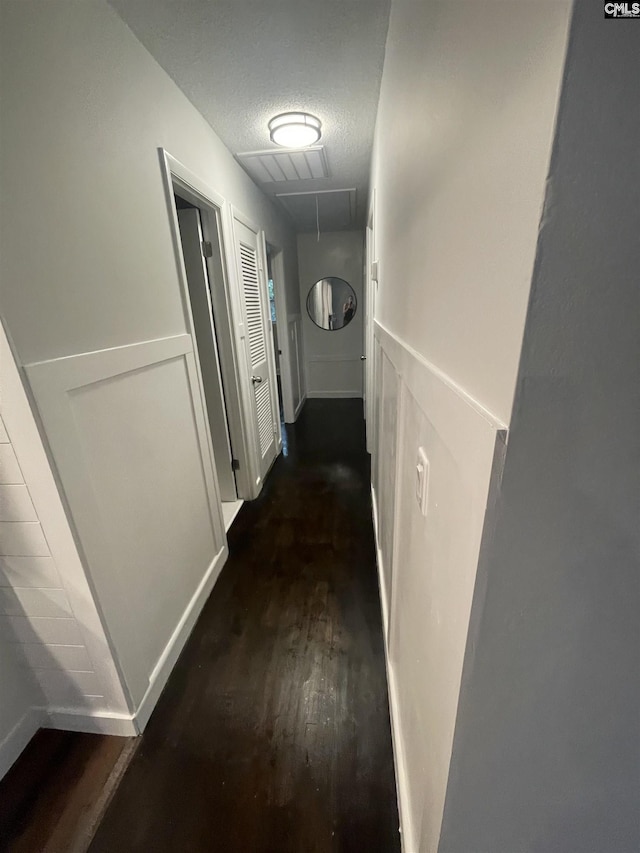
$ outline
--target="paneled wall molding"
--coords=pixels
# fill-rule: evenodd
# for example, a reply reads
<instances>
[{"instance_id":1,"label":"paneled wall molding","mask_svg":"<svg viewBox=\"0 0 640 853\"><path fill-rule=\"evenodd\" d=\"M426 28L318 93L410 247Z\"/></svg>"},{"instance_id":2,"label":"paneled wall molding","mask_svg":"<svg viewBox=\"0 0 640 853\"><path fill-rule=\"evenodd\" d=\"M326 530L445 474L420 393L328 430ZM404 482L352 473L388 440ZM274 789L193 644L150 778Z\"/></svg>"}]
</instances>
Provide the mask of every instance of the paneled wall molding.
<instances>
[{"instance_id":1,"label":"paneled wall molding","mask_svg":"<svg viewBox=\"0 0 640 853\"><path fill-rule=\"evenodd\" d=\"M496 430L508 430L508 425L489 410L443 371L425 358L421 354L383 325L376 320L374 324L374 333L387 354L399 371L406 377L406 381L410 382L416 371L427 371L440 383L458 397L484 419Z\"/></svg>"},{"instance_id":2,"label":"paneled wall molding","mask_svg":"<svg viewBox=\"0 0 640 853\"><path fill-rule=\"evenodd\" d=\"M461 677L480 550L491 489L499 489L500 478L493 469L502 457L495 451L498 444L503 448L507 432L504 424L445 374L377 322L374 331L375 398L373 402L375 446L372 461L372 505L383 622L396 776L404 853L437 849L449 770ZM428 498L424 515L416 498L416 463L419 448L425 452L429 465Z\"/></svg>"},{"instance_id":3,"label":"paneled wall molding","mask_svg":"<svg viewBox=\"0 0 640 853\"><path fill-rule=\"evenodd\" d=\"M309 391L307 397L311 399L357 399L362 397L362 391L359 389L353 389L351 390L329 391Z\"/></svg>"},{"instance_id":4,"label":"paneled wall molding","mask_svg":"<svg viewBox=\"0 0 640 853\"><path fill-rule=\"evenodd\" d=\"M227 548L217 484L190 335L178 335L30 364L25 368L82 550L93 597L102 613L111 648L129 693L129 713L113 713L96 701L92 714L103 728L129 734L144 727L180 651L226 559ZM82 728L86 725L71 704L54 709L52 719ZM135 466L136 478L128 476Z\"/></svg>"},{"instance_id":5,"label":"paneled wall molding","mask_svg":"<svg viewBox=\"0 0 640 853\"><path fill-rule=\"evenodd\" d=\"M359 356L339 355L317 355L311 354L306 357L309 362L319 363L326 362L357 362L361 359Z\"/></svg>"}]
</instances>

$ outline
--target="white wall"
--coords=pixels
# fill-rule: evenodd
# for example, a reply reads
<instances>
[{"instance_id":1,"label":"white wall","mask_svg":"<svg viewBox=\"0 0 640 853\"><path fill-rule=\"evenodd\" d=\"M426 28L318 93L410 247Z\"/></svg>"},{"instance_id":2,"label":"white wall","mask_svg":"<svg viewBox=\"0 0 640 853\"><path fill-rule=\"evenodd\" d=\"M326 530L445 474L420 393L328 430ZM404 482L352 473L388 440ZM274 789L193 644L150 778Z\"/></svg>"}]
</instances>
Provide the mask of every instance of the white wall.
<instances>
[{"instance_id":1,"label":"white wall","mask_svg":"<svg viewBox=\"0 0 640 853\"><path fill-rule=\"evenodd\" d=\"M124 675L133 709L144 701L146 718L226 554L203 424L203 412L181 298L157 148L162 146L204 182L266 231L267 239L284 250L288 298L293 309L297 306L296 245L292 230L237 164L207 124L109 6L101 0L48 2L2 2L1 51L1 193L12 204L4 206L0 250L1 308L20 365L25 365L100 607Z\"/></svg>"},{"instance_id":2,"label":"white wall","mask_svg":"<svg viewBox=\"0 0 640 853\"><path fill-rule=\"evenodd\" d=\"M500 0L469 0L453 3L413 0L393 0L377 124L373 184L377 192L377 248L382 270L377 302L377 319L440 369L506 424L509 419L547 173L570 1L504 2Z\"/></svg>"},{"instance_id":3,"label":"white wall","mask_svg":"<svg viewBox=\"0 0 640 853\"><path fill-rule=\"evenodd\" d=\"M434 853L438 850L470 614L491 483L499 483L541 214L567 36L570 2L425 2L393 0L375 140L372 186L375 200L374 256L379 262L376 314L376 446L372 468L381 582L388 625L388 655L393 728L405 853ZM429 464L427 515L422 517L414 494L418 446L425 449Z\"/></svg>"},{"instance_id":4,"label":"white wall","mask_svg":"<svg viewBox=\"0 0 640 853\"><path fill-rule=\"evenodd\" d=\"M298 258L300 289L300 303L302 307L305 362L308 397L362 397L362 372L360 357L364 352L363 331L364 306L363 301L363 267L364 233L359 231L322 233L319 242L316 234L298 234ZM309 291L316 281L331 276L342 278L352 286L356 294L357 310L353 319L345 328L332 332L321 329L312 322L306 309L306 302Z\"/></svg>"},{"instance_id":5,"label":"white wall","mask_svg":"<svg viewBox=\"0 0 640 853\"><path fill-rule=\"evenodd\" d=\"M265 228L268 240L295 256L295 237L286 222L235 161L215 133L104 0L46 2L42 0L2 1L2 196L12 198L11 215L4 215L2 235L2 310L22 364L181 333L186 331L156 148L163 147L241 211ZM34 230L39 234L39 250L32 251ZM295 302L295 287L290 288L290 299Z\"/></svg>"},{"instance_id":6,"label":"white wall","mask_svg":"<svg viewBox=\"0 0 640 853\"><path fill-rule=\"evenodd\" d=\"M493 534L483 552L465 666L440 852L536 853L601 851L624 853L640 850L640 471L640 271L638 149L640 125L638 32L620 22L604 20L600 5L575 4L548 191L524 339L507 454Z\"/></svg>"}]
</instances>

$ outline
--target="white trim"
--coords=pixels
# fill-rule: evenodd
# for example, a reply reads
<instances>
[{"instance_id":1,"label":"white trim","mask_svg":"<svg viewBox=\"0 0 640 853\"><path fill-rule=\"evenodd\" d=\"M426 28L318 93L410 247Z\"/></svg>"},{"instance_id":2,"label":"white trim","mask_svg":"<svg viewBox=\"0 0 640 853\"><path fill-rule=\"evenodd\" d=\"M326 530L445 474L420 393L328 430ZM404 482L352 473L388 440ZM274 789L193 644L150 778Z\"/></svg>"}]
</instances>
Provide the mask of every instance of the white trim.
<instances>
[{"instance_id":1,"label":"white trim","mask_svg":"<svg viewBox=\"0 0 640 853\"><path fill-rule=\"evenodd\" d=\"M70 709L58 708L39 709L43 715L44 719L41 727L67 731L128 737L140 735L140 731L135 720L135 715L113 714L107 712L87 713Z\"/></svg>"},{"instance_id":2,"label":"white trim","mask_svg":"<svg viewBox=\"0 0 640 853\"><path fill-rule=\"evenodd\" d=\"M35 734L46 722L46 713L38 708L30 707L23 715L3 739L0 743L0 780L6 774Z\"/></svg>"},{"instance_id":3,"label":"white trim","mask_svg":"<svg viewBox=\"0 0 640 853\"><path fill-rule=\"evenodd\" d=\"M225 521L225 529L227 533L241 509L245 502L241 499L239 499L234 502L233 511L229 517L226 516L224 512L224 504L230 502L223 502L223 517Z\"/></svg>"},{"instance_id":4,"label":"white trim","mask_svg":"<svg viewBox=\"0 0 640 853\"><path fill-rule=\"evenodd\" d=\"M408 782L403 742L400 729L399 706L395 681L389 654L389 616L388 612L381 550L379 546L377 500L372 486L371 491L373 524L375 537L377 570L384 630L384 646L393 750L398 807L400 824L401 846L403 853L418 853L414 843L409 805Z\"/></svg>"},{"instance_id":5,"label":"white trim","mask_svg":"<svg viewBox=\"0 0 640 853\"><path fill-rule=\"evenodd\" d=\"M379 532L377 502L375 490L372 483L371 490L372 511L376 550L376 558L378 574L378 579L384 630L385 647L388 641L389 623L389 609L386 591L385 576L382 551L380 547L379 538Z\"/></svg>"},{"instance_id":6,"label":"white trim","mask_svg":"<svg viewBox=\"0 0 640 853\"><path fill-rule=\"evenodd\" d=\"M378 283L377 276L373 277L373 266L374 260L377 268L377 259L375 251L375 212L376 190L374 186L370 192L368 216L365 231L365 252L364 298L365 304L364 341L364 352L366 356L366 361L364 367L364 390L367 450L372 455L376 445L376 429L374 405L375 401L376 372L374 337L374 325L376 309L376 300Z\"/></svg>"},{"instance_id":7,"label":"white trim","mask_svg":"<svg viewBox=\"0 0 640 853\"><path fill-rule=\"evenodd\" d=\"M276 315L276 327L278 331L278 347L281 354L275 359L280 369L280 376L282 391L282 407L285 422L290 422L295 419L293 401L293 391L292 387L293 367L291 360L291 350L288 331L289 320L286 311L286 299L284 261L284 251L266 237L266 241L271 250L270 256L274 287L274 296Z\"/></svg>"},{"instance_id":8,"label":"white trim","mask_svg":"<svg viewBox=\"0 0 640 853\"><path fill-rule=\"evenodd\" d=\"M402 455L400 445L409 394L424 412L429 412L435 430L444 435L446 426L454 418L466 418L468 423L473 422L476 433L491 446L492 459L494 443L499 435L507 436L507 430L502 421L441 371L375 320L374 335L382 353L388 357L397 373L400 386L397 404L396 437L396 466L402 465ZM376 543L376 553L382 613L385 626L384 643L399 811L404 853L418 853L420 827L418 821L414 822L407 765L411 757L403 737L400 703L394 669L394 638L397 634L396 628L403 616L394 603L398 601L397 586L400 581L398 570L401 539L399 535L401 504L399 493L401 487L400 468L396 468L393 522L393 544L391 556L391 581L390 600L386 601L385 568L379 546L377 495L372 485L372 512ZM380 425L380 412L378 411L374 429L377 441ZM377 455L382 450L376 446L373 463L377 465ZM380 395L380 388L375 388L375 394Z\"/></svg>"},{"instance_id":9,"label":"white trim","mask_svg":"<svg viewBox=\"0 0 640 853\"><path fill-rule=\"evenodd\" d=\"M306 392L300 400L298 406L295 411L294 414L294 422L298 417L307 399L307 394Z\"/></svg>"},{"instance_id":10,"label":"white trim","mask_svg":"<svg viewBox=\"0 0 640 853\"><path fill-rule=\"evenodd\" d=\"M149 677L149 686L138 707L135 717L136 724L140 732L144 731L161 693L215 583L228 555L228 549L226 543L218 553L211 563L185 610L173 633Z\"/></svg>"},{"instance_id":11,"label":"white trim","mask_svg":"<svg viewBox=\"0 0 640 853\"><path fill-rule=\"evenodd\" d=\"M149 686L134 715L114 714L104 711L93 713L64 708L34 709L38 723L34 731L41 727L81 732L122 736L136 736L144 731L161 693L167 682L178 658L191 633L216 581L228 555L228 550L226 544L214 558L190 601L149 677ZM0 772L3 765L0 759ZM0 756L3 749L0 745Z\"/></svg>"},{"instance_id":12,"label":"white trim","mask_svg":"<svg viewBox=\"0 0 640 853\"><path fill-rule=\"evenodd\" d=\"M316 398L339 398L362 399L362 389L357 389L355 390L329 391L308 391L305 397L309 399Z\"/></svg>"},{"instance_id":13,"label":"white trim","mask_svg":"<svg viewBox=\"0 0 640 853\"><path fill-rule=\"evenodd\" d=\"M73 391L117 376L129 374L148 366L158 367L177 359L184 359L202 473L204 481L213 541L219 551L198 588L211 576L216 561L227 556L226 538L216 477L206 424L205 410L198 403L200 393L196 371L195 358L190 334L181 335L133 344L90 353L84 353L26 366L26 370L58 470L64 473L64 490L69 501L87 563L87 576L93 579L97 564L106 572L111 560L109 549L105 547L105 531L102 524L102 514L84 456L71 401ZM129 697L146 688L146 682L142 682L142 673L147 674L146 666L135 655L123 654L123 648L113 641L109 620L105 618L104 625L119 668L123 675ZM121 606L116 589L109 589L107 595L104 585L96 599L106 614ZM161 687L153 695L155 700L159 695ZM158 681L168 677L169 669ZM175 630L169 644L176 640Z\"/></svg>"},{"instance_id":14,"label":"white trim","mask_svg":"<svg viewBox=\"0 0 640 853\"><path fill-rule=\"evenodd\" d=\"M229 218L230 207L225 199L164 149L158 148L160 163L185 320L187 327L193 334L193 343L201 400L206 412L206 405L195 336L190 299L174 196L175 189L181 190L201 211L205 238L213 240L208 221L209 217L215 218L226 307L226 311L217 313L216 320L229 327L230 347L217 337L222 360L233 374L233 385L226 374L224 391L227 416L232 438L234 457L240 461L240 468L236 473L238 497L249 498L254 497L251 472L251 458L250 427L243 399L243 377L246 373L241 362L243 347L238 337L238 315L237 294L238 283L235 273L235 263L230 260L228 246L234 252L233 230ZM213 259L208 258L206 264L211 281L215 280ZM213 449L208 420L205 426L214 469Z\"/></svg>"},{"instance_id":15,"label":"white trim","mask_svg":"<svg viewBox=\"0 0 640 853\"><path fill-rule=\"evenodd\" d=\"M399 706L394 671L386 653L385 656L387 671L388 691L396 783L399 814L402 853L418 853L410 815L409 794L409 781L407 773L404 746L401 734L399 714Z\"/></svg>"},{"instance_id":16,"label":"white trim","mask_svg":"<svg viewBox=\"0 0 640 853\"><path fill-rule=\"evenodd\" d=\"M307 361L312 363L335 362L358 362L362 360L360 356L330 355L307 355Z\"/></svg>"},{"instance_id":17,"label":"white trim","mask_svg":"<svg viewBox=\"0 0 640 853\"><path fill-rule=\"evenodd\" d=\"M375 319L374 324L374 331L387 355L392 361L398 372L410 386L411 375L410 360L416 362L430 373L452 392L469 406L496 430L507 430L508 426L445 373L425 358L418 352ZM407 361L407 356L411 357Z\"/></svg>"},{"instance_id":18,"label":"white trim","mask_svg":"<svg viewBox=\"0 0 640 853\"><path fill-rule=\"evenodd\" d=\"M174 180L178 183L183 185L185 189L190 190L200 196L201 200L221 210L225 207L226 202L225 198L204 182L186 166L180 161L175 158L163 148L158 149L161 159L161 165L167 166L167 172L173 177L170 183L173 184Z\"/></svg>"},{"instance_id":19,"label":"white trim","mask_svg":"<svg viewBox=\"0 0 640 853\"><path fill-rule=\"evenodd\" d=\"M270 376L271 388L271 405L272 421L276 443L276 459L282 448L282 441L279 392L278 385L278 363L276 358L268 290L268 266L267 243L265 231L261 229L258 234L258 240L259 252L262 258L264 292L264 310L263 315L267 354L267 364ZM284 390L283 378L281 374L280 379Z\"/></svg>"}]
</instances>

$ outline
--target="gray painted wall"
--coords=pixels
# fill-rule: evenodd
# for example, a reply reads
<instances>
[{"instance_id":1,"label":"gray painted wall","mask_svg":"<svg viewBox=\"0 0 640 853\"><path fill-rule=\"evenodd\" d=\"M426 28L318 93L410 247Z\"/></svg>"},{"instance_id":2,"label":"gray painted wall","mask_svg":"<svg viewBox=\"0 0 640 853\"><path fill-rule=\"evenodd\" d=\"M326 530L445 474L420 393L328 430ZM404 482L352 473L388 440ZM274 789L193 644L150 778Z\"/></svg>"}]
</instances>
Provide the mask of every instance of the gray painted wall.
<instances>
[{"instance_id":1,"label":"gray painted wall","mask_svg":"<svg viewBox=\"0 0 640 853\"><path fill-rule=\"evenodd\" d=\"M315 234L297 234L300 292L305 358L305 368L308 396L362 397L363 366L359 356L364 353L363 330L364 307L363 292L363 264L364 234L360 231L322 233L319 242ZM318 280L330 276L340 277L349 282L356 294L357 308L355 315L347 327L331 332L318 328L310 319L306 307L309 290Z\"/></svg>"},{"instance_id":2,"label":"gray painted wall","mask_svg":"<svg viewBox=\"0 0 640 853\"><path fill-rule=\"evenodd\" d=\"M640 506L640 240L637 235L640 212L640 98L640 33L629 21L604 21L601 4L575 6L547 197L541 229L504 473L493 530L485 547L476 587L439 853L636 853L640 848L640 560L638 513Z\"/></svg>"}]
</instances>

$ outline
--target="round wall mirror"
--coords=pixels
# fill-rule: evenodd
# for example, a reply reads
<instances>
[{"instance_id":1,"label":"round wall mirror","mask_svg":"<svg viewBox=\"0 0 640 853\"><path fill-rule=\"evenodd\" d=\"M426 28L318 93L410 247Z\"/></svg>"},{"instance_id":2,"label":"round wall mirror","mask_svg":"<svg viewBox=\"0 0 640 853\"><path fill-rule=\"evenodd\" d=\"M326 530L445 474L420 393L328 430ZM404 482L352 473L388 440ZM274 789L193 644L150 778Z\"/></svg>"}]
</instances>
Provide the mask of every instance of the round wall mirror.
<instances>
[{"instance_id":1,"label":"round wall mirror","mask_svg":"<svg viewBox=\"0 0 640 853\"><path fill-rule=\"evenodd\" d=\"M334 331L341 329L348 325L355 315L357 306L356 294L348 282L338 277L327 277L318 281L311 287L307 299L307 310L310 318L317 326L325 330Z\"/></svg>"}]
</instances>

